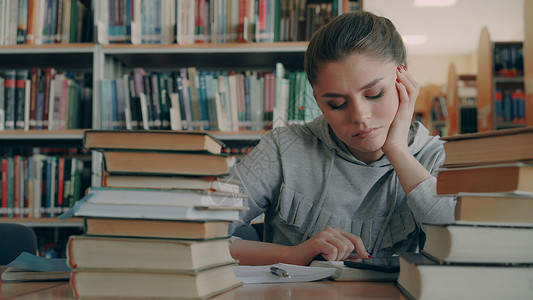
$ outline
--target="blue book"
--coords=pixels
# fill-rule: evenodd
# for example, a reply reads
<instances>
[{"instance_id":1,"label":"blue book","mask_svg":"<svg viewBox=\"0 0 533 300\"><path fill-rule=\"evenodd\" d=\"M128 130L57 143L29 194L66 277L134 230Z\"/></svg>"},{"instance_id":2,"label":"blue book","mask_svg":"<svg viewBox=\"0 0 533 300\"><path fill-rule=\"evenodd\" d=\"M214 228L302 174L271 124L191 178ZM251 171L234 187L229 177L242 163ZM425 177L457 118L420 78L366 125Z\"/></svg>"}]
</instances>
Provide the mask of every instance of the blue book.
<instances>
[{"instance_id":1,"label":"blue book","mask_svg":"<svg viewBox=\"0 0 533 300\"><path fill-rule=\"evenodd\" d=\"M2 281L6 282L11 281L68 281L70 277L70 269L66 262L66 258L46 258L34 255L27 252L22 252L18 257L7 265L8 267L2 274Z\"/></svg>"},{"instance_id":2,"label":"blue book","mask_svg":"<svg viewBox=\"0 0 533 300\"><path fill-rule=\"evenodd\" d=\"M15 129L16 109L16 95L15 97L16 89L16 70L6 70L4 73L4 90L5 112L5 130L11 130Z\"/></svg>"}]
</instances>

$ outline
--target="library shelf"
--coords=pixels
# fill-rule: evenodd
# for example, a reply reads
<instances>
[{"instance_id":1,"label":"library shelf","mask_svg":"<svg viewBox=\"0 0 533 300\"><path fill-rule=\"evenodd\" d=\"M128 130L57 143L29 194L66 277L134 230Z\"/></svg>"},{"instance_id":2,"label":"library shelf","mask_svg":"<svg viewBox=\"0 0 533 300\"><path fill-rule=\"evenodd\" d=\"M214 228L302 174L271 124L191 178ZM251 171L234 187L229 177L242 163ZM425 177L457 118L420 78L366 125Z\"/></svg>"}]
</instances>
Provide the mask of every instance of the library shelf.
<instances>
[{"instance_id":1,"label":"library shelf","mask_svg":"<svg viewBox=\"0 0 533 300\"><path fill-rule=\"evenodd\" d=\"M60 220L56 218L52 218L48 217L49 218L0 218L0 223L14 223L24 225L30 227L51 227L55 228L60 227L83 227L83 218L72 218L65 220Z\"/></svg>"}]
</instances>

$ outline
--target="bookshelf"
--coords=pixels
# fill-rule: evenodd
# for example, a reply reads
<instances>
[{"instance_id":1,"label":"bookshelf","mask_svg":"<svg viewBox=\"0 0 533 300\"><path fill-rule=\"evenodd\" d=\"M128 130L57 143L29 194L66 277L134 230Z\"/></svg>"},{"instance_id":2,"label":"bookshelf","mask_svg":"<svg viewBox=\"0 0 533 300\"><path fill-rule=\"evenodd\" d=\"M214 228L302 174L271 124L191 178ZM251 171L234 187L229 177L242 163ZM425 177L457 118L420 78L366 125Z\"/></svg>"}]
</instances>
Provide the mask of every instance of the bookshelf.
<instances>
[{"instance_id":1,"label":"bookshelf","mask_svg":"<svg viewBox=\"0 0 533 300\"><path fill-rule=\"evenodd\" d=\"M526 91L525 90L523 45L523 41L517 41L495 42L491 41L488 30L485 26L481 32L478 50L477 97L478 121L478 132L509 128L525 127L528 123L527 111L531 110L532 103L525 100Z\"/></svg>"},{"instance_id":2,"label":"bookshelf","mask_svg":"<svg viewBox=\"0 0 533 300\"><path fill-rule=\"evenodd\" d=\"M447 94L448 117L447 121L449 124L449 130L448 134L451 136L459 134L477 132L477 111L476 102L477 95L476 74L457 74L456 71L455 64L451 63L448 71Z\"/></svg>"}]
</instances>

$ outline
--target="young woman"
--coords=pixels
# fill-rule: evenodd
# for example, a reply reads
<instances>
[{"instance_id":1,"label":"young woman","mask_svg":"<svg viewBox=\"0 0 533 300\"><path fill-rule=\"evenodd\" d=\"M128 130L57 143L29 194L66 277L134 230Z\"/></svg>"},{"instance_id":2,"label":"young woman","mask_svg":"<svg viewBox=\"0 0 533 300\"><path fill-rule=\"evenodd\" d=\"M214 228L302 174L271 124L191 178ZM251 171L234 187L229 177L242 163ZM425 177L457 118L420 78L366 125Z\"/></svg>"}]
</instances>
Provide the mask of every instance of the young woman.
<instances>
[{"instance_id":1,"label":"young woman","mask_svg":"<svg viewBox=\"0 0 533 300\"><path fill-rule=\"evenodd\" d=\"M405 68L406 51L400 35L388 19L366 12L356 12L336 17L314 34L305 53L305 71L314 91L313 95L324 115L309 123L274 129L263 137L260 143L233 169L233 174L240 179L249 198L247 204L251 209L242 214L242 220L247 223L260 214L265 213L264 242L234 239L230 247L231 255L242 264L261 265L281 262L306 265L319 254L328 260L344 260L354 251L361 258L389 256L397 252L419 250L425 239L423 222L453 222L454 200L450 197L435 197L436 191L435 170L445 161L442 142L428 134L428 130L419 122L411 123L419 86ZM230 233L234 231L240 224L231 224Z\"/></svg>"}]
</instances>

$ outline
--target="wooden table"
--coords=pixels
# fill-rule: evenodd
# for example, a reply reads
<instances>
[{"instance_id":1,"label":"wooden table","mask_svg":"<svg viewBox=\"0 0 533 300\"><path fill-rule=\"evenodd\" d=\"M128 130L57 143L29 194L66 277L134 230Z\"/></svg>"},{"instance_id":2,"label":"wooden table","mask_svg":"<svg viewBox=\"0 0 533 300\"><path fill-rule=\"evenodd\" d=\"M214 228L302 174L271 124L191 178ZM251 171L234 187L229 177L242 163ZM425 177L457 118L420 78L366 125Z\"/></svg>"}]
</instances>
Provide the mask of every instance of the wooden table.
<instances>
[{"instance_id":1,"label":"wooden table","mask_svg":"<svg viewBox=\"0 0 533 300\"><path fill-rule=\"evenodd\" d=\"M263 300L296 299L314 300L312 299L329 300L341 299L343 300L356 299L360 300L369 299L381 299L385 300L392 299L406 300L407 299L398 289L393 283L361 282L347 282L320 281L316 282L272 284L251 284L242 286L212 298L214 300L238 300L259 299ZM59 300L76 299L73 295L70 287L67 282L55 282L29 283L3 283L1 299L20 300Z\"/></svg>"}]
</instances>

